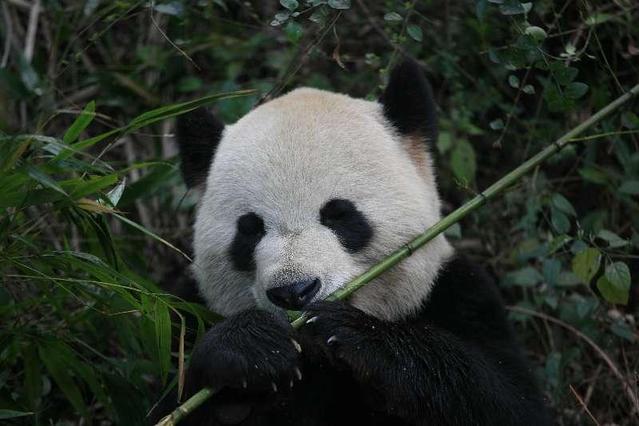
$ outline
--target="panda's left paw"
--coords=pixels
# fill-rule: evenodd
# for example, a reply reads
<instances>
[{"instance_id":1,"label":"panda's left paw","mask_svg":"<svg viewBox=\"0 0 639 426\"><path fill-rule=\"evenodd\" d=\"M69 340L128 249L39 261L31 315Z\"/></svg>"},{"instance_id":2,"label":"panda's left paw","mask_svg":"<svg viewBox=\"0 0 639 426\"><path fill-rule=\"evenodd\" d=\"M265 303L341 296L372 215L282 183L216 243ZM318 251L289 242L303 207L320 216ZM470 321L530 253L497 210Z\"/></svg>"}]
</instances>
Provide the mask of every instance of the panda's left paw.
<instances>
[{"instance_id":1,"label":"panda's left paw","mask_svg":"<svg viewBox=\"0 0 639 426\"><path fill-rule=\"evenodd\" d=\"M323 348L328 358L338 364L345 365L357 376L361 379L365 379L375 375L374 366L379 365L376 361L379 357L384 357L391 338L389 328L390 324L382 321L368 314L345 302L336 301L332 302L318 302L306 308L308 317L302 331L311 337L316 344Z\"/></svg>"}]
</instances>

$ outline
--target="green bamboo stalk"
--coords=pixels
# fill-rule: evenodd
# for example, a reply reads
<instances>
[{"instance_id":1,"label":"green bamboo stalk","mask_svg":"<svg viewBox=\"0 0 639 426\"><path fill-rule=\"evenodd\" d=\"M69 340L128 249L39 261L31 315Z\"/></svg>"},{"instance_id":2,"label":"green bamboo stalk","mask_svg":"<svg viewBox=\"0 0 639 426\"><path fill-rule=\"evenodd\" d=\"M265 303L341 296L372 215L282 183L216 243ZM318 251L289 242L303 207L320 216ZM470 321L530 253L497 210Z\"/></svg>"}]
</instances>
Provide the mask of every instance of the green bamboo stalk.
<instances>
[{"instance_id":1,"label":"green bamboo stalk","mask_svg":"<svg viewBox=\"0 0 639 426\"><path fill-rule=\"evenodd\" d=\"M202 389L192 397L178 407L170 414L160 420L155 426L170 426L175 425L208 399L215 393L212 389L205 388Z\"/></svg>"},{"instance_id":2,"label":"green bamboo stalk","mask_svg":"<svg viewBox=\"0 0 639 426\"><path fill-rule=\"evenodd\" d=\"M329 296L326 300L341 300L349 297L353 293L397 264L463 218L503 191L537 166L569 144L584 141L584 139L574 139L581 133L600 121L605 117L639 94L639 83L627 92L578 125L538 153L507 174L463 205L446 216L407 244L398 249L365 272ZM197 393L155 426L173 426L215 393L210 388L204 388ZM307 317L303 314L291 323L294 328L301 328Z\"/></svg>"}]
</instances>

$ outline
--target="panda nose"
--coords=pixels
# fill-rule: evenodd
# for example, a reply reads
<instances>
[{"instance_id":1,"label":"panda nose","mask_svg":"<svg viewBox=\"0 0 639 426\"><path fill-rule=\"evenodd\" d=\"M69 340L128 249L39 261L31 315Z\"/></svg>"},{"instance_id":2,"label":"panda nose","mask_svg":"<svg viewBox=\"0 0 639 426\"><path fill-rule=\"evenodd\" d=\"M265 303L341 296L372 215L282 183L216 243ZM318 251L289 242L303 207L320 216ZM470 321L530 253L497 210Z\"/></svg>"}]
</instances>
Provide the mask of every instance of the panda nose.
<instances>
[{"instance_id":1,"label":"panda nose","mask_svg":"<svg viewBox=\"0 0 639 426\"><path fill-rule=\"evenodd\" d=\"M319 290L321 286L321 280L318 278L297 281L287 285L273 288L266 291L267 296L271 302L280 307L290 310L299 310L309 303Z\"/></svg>"}]
</instances>

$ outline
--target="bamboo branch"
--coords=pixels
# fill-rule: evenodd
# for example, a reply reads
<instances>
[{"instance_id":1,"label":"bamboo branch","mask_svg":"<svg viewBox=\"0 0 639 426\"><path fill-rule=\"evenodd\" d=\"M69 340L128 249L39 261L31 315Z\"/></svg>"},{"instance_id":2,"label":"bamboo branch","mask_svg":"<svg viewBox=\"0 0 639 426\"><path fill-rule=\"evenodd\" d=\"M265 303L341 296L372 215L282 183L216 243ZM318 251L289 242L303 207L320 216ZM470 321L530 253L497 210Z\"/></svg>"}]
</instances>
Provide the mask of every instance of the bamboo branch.
<instances>
[{"instance_id":1,"label":"bamboo branch","mask_svg":"<svg viewBox=\"0 0 639 426\"><path fill-rule=\"evenodd\" d=\"M588 139L574 139L584 131L600 121L639 94L639 83L629 91L606 106L503 177L460 207L446 216L410 242L397 250L340 289L329 296L326 300L339 300L347 298L353 293L394 266L466 216L519 180L522 177L568 144L579 142ZM173 426L213 395L214 391L208 388L204 388L194 395L170 414L161 420L156 426ZM291 323L294 328L299 328L304 324L306 317L303 313Z\"/></svg>"}]
</instances>

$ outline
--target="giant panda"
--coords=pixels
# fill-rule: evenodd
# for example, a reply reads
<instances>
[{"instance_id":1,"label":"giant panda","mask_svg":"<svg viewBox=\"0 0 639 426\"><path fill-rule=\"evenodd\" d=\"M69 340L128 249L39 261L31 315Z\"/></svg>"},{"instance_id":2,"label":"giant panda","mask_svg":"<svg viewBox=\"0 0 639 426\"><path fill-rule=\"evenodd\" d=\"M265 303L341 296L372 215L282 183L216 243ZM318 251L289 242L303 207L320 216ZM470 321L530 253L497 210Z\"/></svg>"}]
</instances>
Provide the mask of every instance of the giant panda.
<instances>
[{"instance_id":1,"label":"giant panda","mask_svg":"<svg viewBox=\"0 0 639 426\"><path fill-rule=\"evenodd\" d=\"M194 227L194 261L192 267L201 295L210 309L226 317L205 334L193 351L186 377L186 397L205 386L217 393L182 422L191 425L535 425L552 424L546 407L514 336L495 285L482 269L455 251L443 234L345 301L322 300L440 219L441 202L429 149L436 137L436 113L430 86L415 60L408 59L396 66L378 103L311 88L300 88L255 108L234 124L226 126L204 109L192 112L176 124L182 172L188 186L201 191ZM309 318L301 329L293 330L286 318L286 310L305 311ZM174 395L165 398L155 412L159 419L177 406Z\"/></svg>"}]
</instances>

